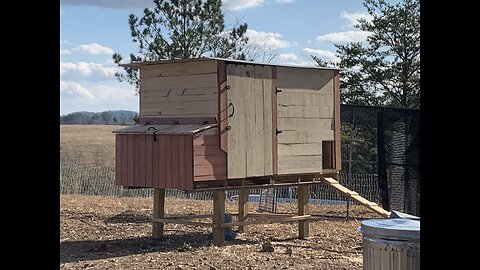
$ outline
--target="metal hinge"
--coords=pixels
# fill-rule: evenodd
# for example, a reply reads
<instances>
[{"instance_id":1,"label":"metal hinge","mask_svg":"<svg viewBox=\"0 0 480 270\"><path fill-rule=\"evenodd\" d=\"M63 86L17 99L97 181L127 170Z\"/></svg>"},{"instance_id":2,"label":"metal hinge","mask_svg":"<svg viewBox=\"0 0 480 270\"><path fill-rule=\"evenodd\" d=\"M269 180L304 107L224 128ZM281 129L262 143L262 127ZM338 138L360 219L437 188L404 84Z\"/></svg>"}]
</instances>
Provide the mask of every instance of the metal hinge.
<instances>
[{"instance_id":1,"label":"metal hinge","mask_svg":"<svg viewBox=\"0 0 480 270\"><path fill-rule=\"evenodd\" d=\"M276 93L279 93L283 91L280 89L279 90L277 86L276 88Z\"/></svg>"},{"instance_id":2,"label":"metal hinge","mask_svg":"<svg viewBox=\"0 0 480 270\"><path fill-rule=\"evenodd\" d=\"M277 128L276 131L276 135L280 134L284 131L282 131Z\"/></svg>"}]
</instances>

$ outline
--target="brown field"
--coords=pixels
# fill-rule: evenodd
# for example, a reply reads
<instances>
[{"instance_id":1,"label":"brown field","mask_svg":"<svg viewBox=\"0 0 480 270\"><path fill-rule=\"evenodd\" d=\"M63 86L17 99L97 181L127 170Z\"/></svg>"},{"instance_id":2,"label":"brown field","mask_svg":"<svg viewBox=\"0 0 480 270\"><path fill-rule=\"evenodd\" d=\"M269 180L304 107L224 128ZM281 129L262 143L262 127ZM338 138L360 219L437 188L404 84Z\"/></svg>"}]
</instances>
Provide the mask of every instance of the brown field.
<instances>
[{"instance_id":1,"label":"brown field","mask_svg":"<svg viewBox=\"0 0 480 270\"><path fill-rule=\"evenodd\" d=\"M69 158L74 157L79 158L83 161L94 161L96 160L114 163L115 140L115 136L111 131L122 128L126 126L110 125L60 125L60 139L61 153L68 155Z\"/></svg>"}]
</instances>

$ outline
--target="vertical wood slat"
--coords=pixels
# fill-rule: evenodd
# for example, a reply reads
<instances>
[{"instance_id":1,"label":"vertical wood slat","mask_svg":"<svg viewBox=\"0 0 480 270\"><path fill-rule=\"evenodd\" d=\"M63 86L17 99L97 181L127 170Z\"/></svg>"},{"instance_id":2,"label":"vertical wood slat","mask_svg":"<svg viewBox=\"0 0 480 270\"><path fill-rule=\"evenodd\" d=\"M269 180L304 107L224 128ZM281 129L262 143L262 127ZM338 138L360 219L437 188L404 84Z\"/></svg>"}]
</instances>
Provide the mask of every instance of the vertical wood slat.
<instances>
[{"instance_id":1,"label":"vertical wood slat","mask_svg":"<svg viewBox=\"0 0 480 270\"><path fill-rule=\"evenodd\" d=\"M178 138L178 157L177 161L178 165L178 180L179 182L177 186L181 189L185 189L186 187L185 170L186 170L185 149L186 136L177 136Z\"/></svg>"},{"instance_id":2,"label":"vertical wood slat","mask_svg":"<svg viewBox=\"0 0 480 270\"><path fill-rule=\"evenodd\" d=\"M242 96L244 100L243 105L245 108L245 118L244 122L246 135L244 136L245 140L245 143L243 143L246 153L246 175L247 177L255 175L255 148L257 143L255 139L255 94L254 87L255 89L254 69L254 65L247 65L246 70L246 77L242 78L245 83L245 88L241 89L242 93ZM248 144L247 142L248 137Z\"/></svg>"},{"instance_id":3,"label":"vertical wood slat","mask_svg":"<svg viewBox=\"0 0 480 270\"><path fill-rule=\"evenodd\" d=\"M264 112L265 110L264 105L263 72L264 66L260 66L256 65L254 73L254 85L253 89L254 93L253 97L254 99L254 128L255 136L254 134L255 147L253 150L254 153L253 158L253 173L246 176L263 176L265 168L264 145L268 142L263 140L265 139L264 135L265 132L264 127Z\"/></svg>"},{"instance_id":4,"label":"vertical wood slat","mask_svg":"<svg viewBox=\"0 0 480 270\"><path fill-rule=\"evenodd\" d=\"M228 83L227 80L227 74L226 65L225 61L218 61L217 64L218 93L218 104L219 102L218 113L219 131L220 147L224 152L228 152L228 132L226 128L228 124L228 114L227 109L228 111L227 104L228 106L227 97L228 93L226 87Z\"/></svg>"},{"instance_id":5,"label":"vertical wood slat","mask_svg":"<svg viewBox=\"0 0 480 270\"><path fill-rule=\"evenodd\" d=\"M194 176L193 172L194 168L193 144L193 135L187 137L185 144L185 159L186 165L185 172L186 184L185 186L186 190L193 190L193 182Z\"/></svg>"},{"instance_id":6,"label":"vertical wood slat","mask_svg":"<svg viewBox=\"0 0 480 270\"><path fill-rule=\"evenodd\" d=\"M127 182L128 180L127 186L134 186L134 158L133 137L136 135L126 135L127 139Z\"/></svg>"},{"instance_id":7,"label":"vertical wood slat","mask_svg":"<svg viewBox=\"0 0 480 270\"><path fill-rule=\"evenodd\" d=\"M299 185L297 190L298 196L298 215L300 216L309 214L308 208L309 192L309 186L307 185ZM299 237L300 239L304 239L309 237L309 221L307 220L300 220L302 221L298 221L299 229Z\"/></svg>"},{"instance_id":8,"label":"vertical wood slat","mask_svg":"<svg viewBox=\"0 0 480 270\"><path fill-rule=\"evenodd\" d=\"M145 173L145 177L146 187L153 187L153 157L152 159L153 153L153 140L151 136L145 135L147 137L144 137L145 142L146 146L145 155L146 156L145 161L145 168L146 172Z\"/></svg>"},{"instance_id":9,"label":"vertical wood slat","mask_svg":"<svg viewBox=\"0 0 480 270\"><path fill-rule=\"evenodd\" d=\"M137 181L141 183L141 186L146 187L146 168L145 163L146 165L146 140L145 135L141 135L143 136L136 136L139 137L138 144L139 142L139 167L137 168L139 171L139 178Z\"/></svg>"},{"instance_id":10,"label":"vertical wood slat","mask_svg":"<svg viewBox=\"0 0 480 270\"><path fill-rule=\"evenodd\" d=\"M264 123L263 121L264 139L264 175L273 175L273 148L272 136L273 132L272 127L272 93L271 89L272 85L272 72L271 67L264 66L263 71L263 79L262 83L264 108L263 113Z\"/></svg>"},{"instance_id":11,"label":"vertical wood slat","mask_svg":"<svg viewBox=\"0 0 480 270\"><path fill-rule=\"evenodd\" d=\"M172 186L172 136L168 135L166 136L165 137L165 176L166 188L171 188Z\"/></svg>"},{"instance_id":12,"label":"vertical wood slat","mask_svg":"<svg viewBox=\"0 0 480 270\"><path fill-rule=\"evenodd\" d=\"M133 165L134 177L133 181L134 185L138 186L139 184L140 186L144 179L140 179L140 142L141 136L135 135L133 135L133 155L134 161Z\"/></svg>"},{"instance_id":13,"label":"vertical wood slat","mask_svg":"<svg viewBox=\"0 0 480 270\"><path fill-rule=\"evenodd\" d=\"M271 96L272 106L272 155L273 174L276 175L278 174L278 151L277 136L276 132L277 128L277 68L273 65L272 70Z\"/></svg>"},{"instance_id":14,"label":"vertical wood slat","mask_svg":"<svg viewBox=\"0 0 480 270\"><path fill-rule=\"evenodd\" d=\"M158 138L158 147L159 155L157 167L158 169L158 179L157 181L159 182L158 187L162 188L166 188L167 184L166 183L166 179L165 175L166 171L166 136L161 134Z\"/></svg>"},{"instance_id":15,"label":"vertical wood slat","mask_svg":"<svg viewBox=\"0 0 480 270\"><path fill-rule=\"evenodd\" d=\"M335 154L335 169L337 170L341 170L341 138L340 109L340 90L339 71L334 71L334 90L333 88L334 96L334 120Z\"/></svg>"},{"instance_id":16,"label":"vertical wood slat","mask_svg":"<svg viewBox=\"0 0 480 270\"><path fill-rule=\"evenodd\" d=\"M156 141L153 140L153 136L149 139L153 142L152 145L152 176L153 180L152 185L154 187L160 188L162 186L160 182L159 181L159 169L158 171L159 163L159 151L160 139L161 135L156 137Z\"/></svg>"},{"instance_id":17,"label":"vertical wood slat","mask_svg":"<svg viewBox=\"0 0 480 270\"><path fill-rule=\"evenodd\" d=\"M213 195L214 199L213 200L213 224L218 226L213 227L213 243L217 246L223 246L225 239L225 228L221 228L220 226L225 220L225 196L226 194L224 190L217 190L213 191Z\"/></svg>"},{"instance_id":18,"label":"vertical wood slat","mask_svg":"<svg viewBox=\"0 0 480 270\"><path fill-rule=\"evenodd\" d=\"M121 145L122 150L121 155L122 153L121 164L121 172L122 170L121 177L121 185L128 185L128 179L127 181L128 175L128 165L127 167L128 161L128 143L127 145L128 139L128 135L123 135L122 133L121 137L121 141L122 147Z\"/></svg>"},{"instance_id":19,"label":"vertical wood slat","mask_svg":"<svg viewBox=\"0 0 480 270\"><path fill-rule=\"evenodd\" d=\"M121 153L122 149L121 144L121 136L123 135L116 134L115 137L115 147L116 145L115 154L115 184L118 185L122 185L121 178Z\"/></svg>"},{"instance_id":20,"label":"vertical wood slat","mask_svg":"<svg viewBox=\"0 0 480 270\"><path fill-rule=\"evenodd\" d=\"M178 160L179 154L179 143L180 139L179 136L170 136L172 141L171 146L172 150L171 151L171 155L170 157L172 166L172 170L171 183L170 187L174 187L179 186L179 164Z\"/></svg>"}]
</instances>

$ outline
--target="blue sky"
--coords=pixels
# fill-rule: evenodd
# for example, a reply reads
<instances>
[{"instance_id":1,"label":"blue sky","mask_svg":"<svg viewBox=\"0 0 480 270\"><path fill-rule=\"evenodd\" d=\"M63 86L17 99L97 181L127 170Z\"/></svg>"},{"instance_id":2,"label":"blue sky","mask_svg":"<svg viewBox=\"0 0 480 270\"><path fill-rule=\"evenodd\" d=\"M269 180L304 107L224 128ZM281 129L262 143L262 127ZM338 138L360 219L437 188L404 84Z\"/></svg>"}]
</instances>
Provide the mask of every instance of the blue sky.
<instances>
[{"instance_id":1,"label":"blue sky","mask_svg":"<svg viewBox=\"0 0 480 270\"><path fill-rule=\"evenodd\" d=\"M60 0L60 115L78 111L91 111L95 112L121 109L138 111L138 98L132 86L125 82L119 83L113 73L120 70L111 59L112 52L118 52L126 58L132 52L139 51L131 40L128 22L128 15L133 13L140 17L144 8L153 6L153 0ZM271 48L278 55L270 62L275 63L310 66L315 64L310 55L316 55L325 60L336 60L334 43L341 43L365 40L368 33L358 31L353 26L358 18L368 18L361 0L223 0L223 9L226 25L232 25L235 21L246 22L249 28L247 35L251 42L261 47Z\"/></svg>"}]
</instances>

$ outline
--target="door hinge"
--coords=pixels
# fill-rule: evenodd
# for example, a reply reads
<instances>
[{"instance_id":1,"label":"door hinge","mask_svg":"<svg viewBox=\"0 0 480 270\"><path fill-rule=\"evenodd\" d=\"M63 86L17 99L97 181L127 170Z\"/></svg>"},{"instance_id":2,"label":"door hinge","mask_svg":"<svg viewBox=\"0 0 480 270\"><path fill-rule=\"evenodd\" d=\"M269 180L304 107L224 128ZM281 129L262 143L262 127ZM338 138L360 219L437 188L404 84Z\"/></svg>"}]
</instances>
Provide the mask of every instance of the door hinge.
<instances>
[{"instance_id":1,"label":"door hinge","mask_svg":"<svg viewBox=\"0 0 480 270\"><path fill-rule=\"evenodd\" d=\"M283 91L277 87L276 88L276 93L279 93Z\"/></svg>"},{"instance_id":2,"label":"door hinge","mask_svg":"<svg viewBox=\"0 0 480 270\"><path fill-rule=\"evenodd\" d=\"M284 131L278 129L277 127L276 131L276 135L280 134Z\"/></svg>"}]
</instances>

